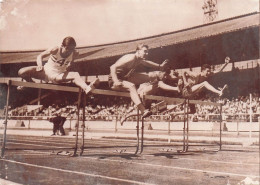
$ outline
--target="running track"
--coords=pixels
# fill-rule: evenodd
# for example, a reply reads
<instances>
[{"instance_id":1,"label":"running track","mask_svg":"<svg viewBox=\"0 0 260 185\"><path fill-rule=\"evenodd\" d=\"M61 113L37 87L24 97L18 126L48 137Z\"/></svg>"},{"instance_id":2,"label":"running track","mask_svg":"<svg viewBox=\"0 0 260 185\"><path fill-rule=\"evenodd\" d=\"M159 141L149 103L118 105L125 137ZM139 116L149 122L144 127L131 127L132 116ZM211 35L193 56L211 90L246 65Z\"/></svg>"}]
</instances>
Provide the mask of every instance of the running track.
<instances>
[{"instance_id":1,"label":"running track","mask_svg":"<svg viewBox=\"0 0 260 185\"><path fill-rule=\"evenodd\" d=\"M145 145L150 145L145 147L142 155L133 155L135 143L133 140L111 139L105 139L85 140L85 144L86 148L83 156L73 157L58 155L51 155L52 150L57 151L64 150L72 152L72 149L62 149L65 148L72 148L74 145L74 138L64 137L59 136L49 137L15 136L7 136L7 148L17 150L7 150L4 159L0 159L0 178L20 184L36 185L35 184L47 185L61 184L65 185L78 184L76 185L87 184L148 184L156 184L160 185L165 184L188 184L192 185L197 184L213 185L222 184L237 184L247 177L259 182L259 147L251 147L246 149L239 146L224 146L222 151L215 151L219 147L199 146L190 147L190 151L186 153L181 153L177 151L182 149L179 143L172 143L145 141ZM124 153L119 153L121 149L126 150Z\"/></svg>"}]
</instances>

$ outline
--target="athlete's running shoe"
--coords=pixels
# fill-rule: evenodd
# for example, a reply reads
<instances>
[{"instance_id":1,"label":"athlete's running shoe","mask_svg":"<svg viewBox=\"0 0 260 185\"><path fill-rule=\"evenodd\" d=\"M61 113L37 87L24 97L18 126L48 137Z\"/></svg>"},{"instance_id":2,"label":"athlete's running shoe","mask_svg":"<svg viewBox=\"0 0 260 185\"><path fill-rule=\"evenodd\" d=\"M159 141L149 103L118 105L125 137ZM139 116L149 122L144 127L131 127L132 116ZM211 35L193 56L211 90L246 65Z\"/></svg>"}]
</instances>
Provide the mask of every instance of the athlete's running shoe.
<instances>
[{"instance_id":1,"label":"athlete's running shoe","mask_svg":"<svg viewBox=\"0 0 260 185\"><path fill-rule=\"evenodd\" d=\"M25 89L25 87L23 86L17 86L17 90L20 91L26 90Z\"/></svg>"},{"instance_id":2,"label":"athlete's running shoe","mask_svg":"<svg viewBox=\"0 0 260 185\"><path fill-rule=\"evenodd\" d=\"M97 78L89 84L84 90L86 94L89 94L92 90L96 88L96 86L100 83L99 78Z\"/></svg>"},{"instance_id":3,"label":"athlete's running shoe","mask_svg":"<svg viewBox=\"0 0 260 185\"><path fill-rule=\"evenodd\" d=\"M152 115L152 112L150 110L146 109L143 114L142 117L143 118L144 118L148 117Z\"/></svg>"}]
</instances>

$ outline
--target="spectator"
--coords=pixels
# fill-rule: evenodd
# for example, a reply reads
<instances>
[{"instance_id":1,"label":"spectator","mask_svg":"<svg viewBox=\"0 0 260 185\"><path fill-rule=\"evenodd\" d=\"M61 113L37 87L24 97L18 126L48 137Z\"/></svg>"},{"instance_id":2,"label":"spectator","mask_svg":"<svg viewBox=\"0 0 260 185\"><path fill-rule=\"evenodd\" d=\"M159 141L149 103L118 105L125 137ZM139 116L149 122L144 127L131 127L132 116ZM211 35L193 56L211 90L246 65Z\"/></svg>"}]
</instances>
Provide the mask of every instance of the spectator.
<instances>
[{"instance_id":1,"label":"spectator","mask_svg":"<svg viewBox=\"0 0 260 185\"><path fill-rule=\"evenodd\" d=\"M53 124L53 132L52 136L56 135L57 134L58 136L58 131L60 131L60 133L63 137L65 134L65 132L63 126L66 120L66 117L62 117L61 114L56 114L55 117L51 118L50 117L50 122L54 123Z\"/></svg>"}]
</instances>

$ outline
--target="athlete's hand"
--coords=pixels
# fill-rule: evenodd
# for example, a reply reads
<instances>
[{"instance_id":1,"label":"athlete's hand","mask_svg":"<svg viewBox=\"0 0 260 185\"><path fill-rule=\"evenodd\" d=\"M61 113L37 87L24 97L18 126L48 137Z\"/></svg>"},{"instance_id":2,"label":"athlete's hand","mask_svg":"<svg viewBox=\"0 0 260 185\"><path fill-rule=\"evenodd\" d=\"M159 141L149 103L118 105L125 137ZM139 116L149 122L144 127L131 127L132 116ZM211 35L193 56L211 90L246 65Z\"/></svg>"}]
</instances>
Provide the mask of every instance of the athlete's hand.
<instances>
[{"instance_id":1,"label":"athlete's hand","mask_svg":"<svg viewBox=\"0 0 260 185\"><path fill-rule=\"evenodd\" d=\"M230 58L228 57L226 57L225 60L225 64L228 64L230 62Z\"/></svg>"},{"instance_id":2,"label":"athlete's hand","mask_svg":"<svg viewBox=\"0 0 260 185\"><path fill-rule=\"evenodd\" d=\"M118 87L123 85L122 81L118 81L114 82L113 86Z\"/></svg>"},{"instance_id":3,"label":"athlete's hand","mask_svg":"<svg viewBox=\"0 0 260 185\"><path fill-rule=\"evenodd\" d=\"M36 69L36 71L42 71L43 70L43 66L37 66Z\"/></svg>"},{"instance_id":4,"label":"athlete's hand","mask_svg":"<svg viewBox=\"0 0 260 185\"><path fill-rule=\"evenodd\" d=\"M164 68L168 63L169 61L167 58L160 66Z\"/></svg>"}]
</instances>

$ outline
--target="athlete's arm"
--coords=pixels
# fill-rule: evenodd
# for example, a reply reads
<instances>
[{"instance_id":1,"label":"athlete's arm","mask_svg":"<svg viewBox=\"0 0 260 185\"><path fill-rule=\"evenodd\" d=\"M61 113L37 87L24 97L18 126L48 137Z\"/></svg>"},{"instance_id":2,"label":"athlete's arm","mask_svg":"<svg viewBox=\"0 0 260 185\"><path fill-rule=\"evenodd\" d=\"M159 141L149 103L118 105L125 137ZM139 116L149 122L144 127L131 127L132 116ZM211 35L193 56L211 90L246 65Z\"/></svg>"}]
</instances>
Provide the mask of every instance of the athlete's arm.
<instances>
[{"instance_id":1,"label":"athlete's arm","mask_svg":"<svg viewBox=\"0 0 260 185\"><path fill-rule=\"evenodd\" d=\"M213 71L213 74L215 74L223 71L225 67L229 64L230 60L230 58L228 57L225 58L225 63L222 65L220 69Z\"/></svg>"},{"instance_id":2,"label":"athlete's arm","mask_svg":"<svg viewBox=\"0 0 260 185\"><path fill-rule=\"evenodd\" d=\"M117 76L117 73L116 72L118 68L123 66L127 64L128 63L133 62L135 60L135 56L131 54L127 55L126 55L117 60L116 63L113 64L110 68L111 76L114 82L115 83L119 83L120 81Z\"/></svg>"},{"instance_id":3,"label":"athlete's arm","mask_svg":"<svg viewBox=\"0 0 260 185\"><path fill-rule=\"evenodd\" d=\"M162 70L168 62L168 60L165 60L162 64L158 64L151 61L146 60L142 60L141 63L146 66L149 67L156 69Z\"/></svg>"},{"instance_id":4,"label":"athlete's arm","mask_svg":"<svg viewBox=\"0 0 260 185\"><path fill-rule=\"evenodd\" d=\"M50 48L44 51L37 56L37 69L35 70L40 71L43 69L42 67L42 64L43 58L47 57L52 54L56 54L58 50L58 47L52 47L54 48Z\"/></svg>"}]
</instances>

